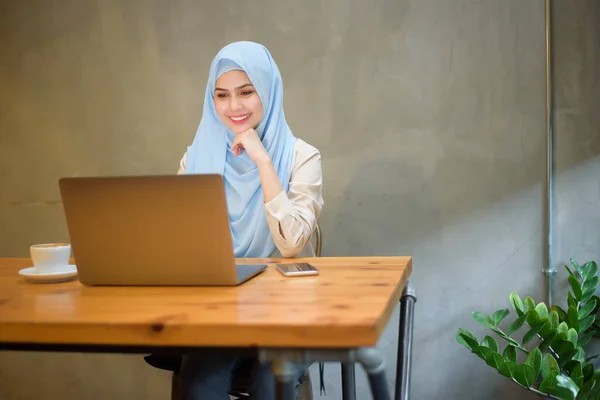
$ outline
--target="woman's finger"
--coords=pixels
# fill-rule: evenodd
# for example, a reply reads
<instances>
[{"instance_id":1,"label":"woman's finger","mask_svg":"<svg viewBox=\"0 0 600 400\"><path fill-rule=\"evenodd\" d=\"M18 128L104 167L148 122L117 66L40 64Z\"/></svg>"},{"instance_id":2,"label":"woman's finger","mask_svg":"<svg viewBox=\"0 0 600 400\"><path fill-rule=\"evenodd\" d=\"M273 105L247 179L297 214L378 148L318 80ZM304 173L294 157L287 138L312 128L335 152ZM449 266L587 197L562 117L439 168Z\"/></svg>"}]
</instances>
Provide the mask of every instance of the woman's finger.
<instances>
[{"instance_id":1,"label":"woman's finger","mask_svg":"<svg viewBox=\"0 0 600 400\"><path fill-rule=\"evenodd\" d=\"M231 150L236 156L240 155L243 149L243 145L240 143L236 143L238 144L233 143L231 149Z\"/></svg>"},{"instance_id":2,"label":"woman's finger","mask_svg":"<svg viewBox=\"0 0 600 400\"><path fill-rule=\"evenodd\" d=\"M230 150L233 151L240 145L240 139L238 134L234 139L231 145Z\"/></svg>"}]
</instances>

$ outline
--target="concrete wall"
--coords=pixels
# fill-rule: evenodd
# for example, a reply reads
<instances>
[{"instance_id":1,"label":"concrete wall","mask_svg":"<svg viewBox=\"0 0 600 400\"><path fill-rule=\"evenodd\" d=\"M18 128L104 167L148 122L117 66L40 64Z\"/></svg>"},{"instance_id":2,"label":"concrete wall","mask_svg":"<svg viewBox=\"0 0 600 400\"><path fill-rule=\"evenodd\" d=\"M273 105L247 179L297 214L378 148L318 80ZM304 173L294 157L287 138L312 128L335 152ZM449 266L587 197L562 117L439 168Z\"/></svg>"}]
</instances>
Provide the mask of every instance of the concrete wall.
<instances>
[{"instance_id":1,"label":"concrete wall","mask_svg":"<svg viewBox=\"0 0 600 400\"><path fill-rule=\"evenodd\" d=\"M65 175L171 173L177 170L179 158L192 138L198 124L209 63L218 49L232 40L259 40L270 48L284 76L286 114L295 133L320 149L323 154L326 204L322 219L325 255L414 255L413 281L418 291L412 388L413 399L535 398L496 374L455 342L454 333L459 326L483 333L469 317L473 310L490 311L507 306L510 290L542 300L542 185L544 177L545 98L544 0L375 0L370 2L333 0L235 2L97 0L99 1L0 1L0 233L0 256L27 256L29 243L68 240L55 180ZM598 17L600 6L593 0L556 3L557 157L556 264L560 265L570 257L582 260L598 257L598 174L600 82ZM0 358L0 399L62 398L67 399L160 399L168 397L169 375L146 366L139 356L20 353L1 353ZM379 344L389 359L389 379L393 382L398 317L396 312ZM340 398L338 365L327 364L327 399ZM358 370L358 399L369 398L363 372Z\"/></svg>"},{"instance_id":2,"label":"concrete wall","mask_svg":"<svg viewBox=\"0 0 600 400\"><path fill-rule=\"evenodd\" d=\"M600 192L600 88L600 3L593 0L566 2L555 1L555 19L558 27L555 37L555 64L556 154L555 238L555 256L557 265L563 266L572 257L582 262L593 259L598 261L600 250L600 214L599 210Z\"/></svg>"},{"instance_id":3,"label":"concrete wall","mask_svg":"<svg viewBox=\"0 0 600 400\"><path fill-rule=\"evenodd\" d=\"M554 37L555 49L554 67L556 148L554 212L554 246L553 253L555 265L563 278L558 278L555 286L556 300L566 304L566 297L569 287L566 281L564 265L571 265L568 259L572 258L581 263L591 260L600 261L600 181L600 24L600 3L593 0L581 0L573 2L554 1L556 32ZM600 353L600 341L593 341L588 350L589 354ZM600 362L595 362L596 368L600 368Z\"/></svg>"}]
</instances>

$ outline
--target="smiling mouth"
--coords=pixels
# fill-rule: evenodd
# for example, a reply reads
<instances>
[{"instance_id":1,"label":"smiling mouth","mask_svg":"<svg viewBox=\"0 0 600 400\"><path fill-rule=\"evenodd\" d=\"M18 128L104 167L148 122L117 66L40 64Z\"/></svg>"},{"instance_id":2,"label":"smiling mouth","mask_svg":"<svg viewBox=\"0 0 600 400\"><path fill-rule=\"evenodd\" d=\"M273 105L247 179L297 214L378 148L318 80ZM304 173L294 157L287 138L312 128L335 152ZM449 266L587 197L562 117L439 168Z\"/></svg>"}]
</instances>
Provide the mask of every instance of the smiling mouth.
<instances>
[{"instance_id":1,"label":"smiling mouth","mask_svg":"<svg viewBox=\"0 0 600 400\"><path fill-rule=\"evenodd\" d=\"M229 117L232 122L237 124L245 122L249 117L252 114L248 114L239 116L232 117L234 116Z\"/></svg>"}]
</instances>

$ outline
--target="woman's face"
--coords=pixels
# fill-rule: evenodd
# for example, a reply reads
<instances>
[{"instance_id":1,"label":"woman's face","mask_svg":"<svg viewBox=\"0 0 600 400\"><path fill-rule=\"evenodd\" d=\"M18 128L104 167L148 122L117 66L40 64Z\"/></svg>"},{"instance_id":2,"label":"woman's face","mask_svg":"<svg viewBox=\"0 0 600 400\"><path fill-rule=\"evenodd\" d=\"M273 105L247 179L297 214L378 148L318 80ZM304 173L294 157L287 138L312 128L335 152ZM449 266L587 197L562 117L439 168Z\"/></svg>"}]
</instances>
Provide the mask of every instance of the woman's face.
<instances>
[{"instance_id":1,"label":"woman's face","mask_svg":"<svg viewBox=\"0 0 600 400\"><path fill-rule=\"evenodd\" d=\"M214 103L216 111L220 119L233 133L238 134L250 129L256 129L262 119L264 111L261 101L255 89L247 75L244 71L234 70L223 74L216 81L214 97Z\"/></svg>"}]
</instances>

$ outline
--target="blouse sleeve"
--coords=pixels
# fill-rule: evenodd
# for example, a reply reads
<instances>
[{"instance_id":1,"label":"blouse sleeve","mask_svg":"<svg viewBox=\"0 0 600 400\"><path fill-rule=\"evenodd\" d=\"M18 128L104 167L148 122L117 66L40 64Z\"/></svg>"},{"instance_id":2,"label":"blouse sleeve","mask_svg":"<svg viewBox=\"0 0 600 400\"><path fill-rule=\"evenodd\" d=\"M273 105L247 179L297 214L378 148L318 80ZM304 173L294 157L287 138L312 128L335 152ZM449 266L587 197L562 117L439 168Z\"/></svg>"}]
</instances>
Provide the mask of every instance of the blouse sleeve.
<instances>
[{"instance_id":1,"label":"blouse sleeve","mask_svg":"<svg viewBox=\"0 0 600 400\"><path fill-rule=\"evenodd\" d=\"M283 190L276 197L264 205L269 227L275 243L283 257L293 257L300 253L308 243L314 231L324 203L322 196L322 176L321 155L317 149L303 142L301 148L296 152L287 195Z\"/></svg>"},{"instance_id":2,"label":"blouse sleeve","mask_svg":"<svg viewBox=\"0 0 600 400\"><path fill-rule=\"evenodd\" d=\"M181 159L179 169L177 173L178 175L182 175L185 174L186 170L186 166L187 152L186 152Z\"/></svg>"}]
</instances>

